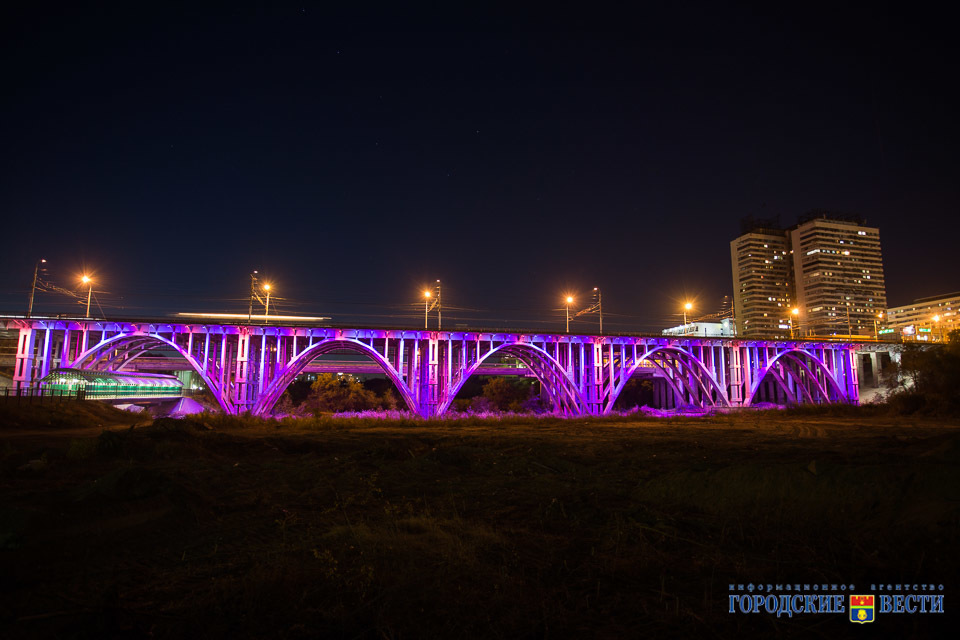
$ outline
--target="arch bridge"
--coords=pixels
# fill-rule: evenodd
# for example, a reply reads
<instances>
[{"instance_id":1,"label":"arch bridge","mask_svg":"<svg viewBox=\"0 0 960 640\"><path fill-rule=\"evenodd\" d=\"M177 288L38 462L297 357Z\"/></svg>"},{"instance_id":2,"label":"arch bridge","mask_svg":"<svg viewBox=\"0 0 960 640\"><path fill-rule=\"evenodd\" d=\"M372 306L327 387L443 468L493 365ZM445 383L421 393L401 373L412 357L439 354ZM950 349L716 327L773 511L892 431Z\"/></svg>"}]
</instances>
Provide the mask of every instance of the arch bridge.
<instances>
[{"instance_id":1,"label":"arch bridge","mask_svg":"<svg viewBox=\"0 0 960 640\"><path fill-rule=\"evenodd\" d=\"M184 369L196 372L225 412L269 415L289 384L322 354L345 351L366 356L389 378L410 410L426 418L446 413L463 384L488 362L506 356L517 359L541 382L543 391L558 413L569 416L608 415L632 376L643 376L652 381L660 407L745 407L766 401L778 404L829 403L858 404L856 344L797 340L772 341L720 338L647 336L603 336L572 334L366 329L240 324L209 324L0 317L0 324L18 335L13 384L27 387L54 368L72 368L96 371L130 369L138 358L152 351L175 352Z\"/></svg>"}]
</instances>

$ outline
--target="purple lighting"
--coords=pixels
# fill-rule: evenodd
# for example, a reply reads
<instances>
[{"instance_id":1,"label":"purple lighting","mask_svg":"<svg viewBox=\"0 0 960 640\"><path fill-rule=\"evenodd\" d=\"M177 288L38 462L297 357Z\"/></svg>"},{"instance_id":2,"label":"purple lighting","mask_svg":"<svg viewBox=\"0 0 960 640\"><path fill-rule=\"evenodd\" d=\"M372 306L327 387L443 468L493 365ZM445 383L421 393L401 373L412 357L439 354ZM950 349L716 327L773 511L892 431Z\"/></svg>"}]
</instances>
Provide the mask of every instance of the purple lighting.
<instances>
[{"instance_id":1,"label":"purple lighting","mask_svg":"<svg viewBox=\"0 0 960 640\"><path fill-rule=\"evenodd\" d=\"M557 413L568 416L609 415L630 378L641 375L651 382L657 405L666 410L682 407L707 410L751 406L760 403L790 404L859 403L855 344L813 341L762 341L719 338L492 333L488 332L351 329L296 326L114 322L0 317L3 328L20 330L13 382L19 387L28 386L54 368L120 371L139 357L155 349L175 352L203 381L225 412L269 415L283 392L318 356L336 351L348 351L369 357L392 382L409 410L425 418L445 414L465 382L488 362L505 355L523 362L525 372L537 377Z\"/></svg>"}]
</instances>

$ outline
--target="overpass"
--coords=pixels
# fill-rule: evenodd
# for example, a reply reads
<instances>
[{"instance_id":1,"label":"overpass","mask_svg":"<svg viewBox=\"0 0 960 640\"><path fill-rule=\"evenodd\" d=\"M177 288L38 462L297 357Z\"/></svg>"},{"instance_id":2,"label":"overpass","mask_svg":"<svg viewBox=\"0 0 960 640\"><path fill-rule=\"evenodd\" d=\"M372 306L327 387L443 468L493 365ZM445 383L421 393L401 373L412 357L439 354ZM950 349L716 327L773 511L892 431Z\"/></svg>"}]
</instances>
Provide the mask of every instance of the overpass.
<instances>
[{"instance_id":1,"label":"overpass","mask_svg":"<svg viewBox=\"0 0 960 640\"><path fill-rule=\"evenodd\" d=\"M748 407L755 404L858 403L857 344L825 341L790 340L768 341L722 338L537 333L351 328L286 325L185 323L161 321L126 321L0 316L0 326L18 335L13 381L16 387L29 386L56 367L98 371L134 370L137 359L153 350L175 351L183 367L198 374L225 412L269 415L288 385L321 355L347 352L366 356L391 381L410 410L426 418L445 413L468 378L490 369L493 362L502 357L516 358L538 379L557 412L569 416L603 415L611 412L618 397L634 374L652 373L658 383L659 405L667 407Z\"/></svg>"}]
</instances>

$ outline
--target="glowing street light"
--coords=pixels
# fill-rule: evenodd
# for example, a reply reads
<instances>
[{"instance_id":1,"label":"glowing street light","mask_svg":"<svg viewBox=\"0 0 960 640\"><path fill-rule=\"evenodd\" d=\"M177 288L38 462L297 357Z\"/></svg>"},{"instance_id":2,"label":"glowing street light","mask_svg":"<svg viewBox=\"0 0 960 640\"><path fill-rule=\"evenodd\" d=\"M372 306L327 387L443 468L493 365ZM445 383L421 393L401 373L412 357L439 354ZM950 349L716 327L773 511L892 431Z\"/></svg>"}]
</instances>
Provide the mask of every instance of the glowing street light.
<instances>
[{"instance_id":1,"label":"glowing street light","mask_svg":"<svg viewBox=\"0 0 960 640\"><path fill-rule=\"evenodd\" d=\"M90 308L92 293L92 287L93 281L88 275L83 275L81 278L81 282L88 285L88 296L86 306L86 310L85 317L88 318L90 317Z\"/></svg>"},{"instance_id":2,"label":"glowing street light","mask_svg":"<svg viewBox=\"0 0 960 640\"><path fill-rule=\"evenodd\" d=\"M790 321L790 327L791 339L795 338L794 337L794 333L793 316L799 316L799 308L795 307L791 310Z\"/></svg>"},{"instance_id":3,"label":"glowing street light","mask_svg":"<svg viewBox=\"0 0 960 640\"><path fill-rule=\"evenodd\" d=\"M46 263L46 259L40 259L36 264L32 282L28 305L28 308L26 316L27 318L31 317L34 300L36 284L37 283L38 275L39 268L42 263Z\"/></svg>"},{"instance_id":4,"label":"glowing street light","mask_svg":"<svg viewBox=\"0 0 960 640\"><path fill-rule=\"evenodd\" d=\"M574 298L571 296L567 296L565 300L566 304L566 333L569 333L569 318L570 320L569 312L570 304L574 303Z\"/></svg>"},{"instance_id":5,"label":"glowing street light","mask_svg":"<svg viewBox=\"0 0 960 640\"><path fill-rule=\"evenodd\" d=\"M692 310L693 306L691 302L686 302L683 307L683 321L684 327L687 323L687 312Z\"/></svg>"},{"instance_id":6,"label":"glowing street light","mask_svg":"<svg viewBox=\"0 0 960 640\"><path fill-rule=\"evenodd\" d=\"M428 321L429 305L432 293L428 290L425 290L423 293L425 301L425 323L424 325L425 331L428 327Z\"/></svg>"},{"instance_id":7,"label":"glowing street light","mask_svg":"<svg viewBox=\"0 0 960 640\"><path fill-rule=\"evenodd\" d=\"M435 292L428 289L424 289L423 293L425 305L425 311L424 328L428 330L428 324L429 312L436 308L438 317L438 330L442 330L442 296L441 281L437 278L436 283Z\"/></svg>"},{"instance_id":8,"label":"glowing street light","mask_svg":"<svg viewBox=\"0 0 960 640\"><path fill-rule=\"evenodd\" d=\"M874 319L875 331L875 340L879 340L878 327L878 321L883 319L883 312L879 312L877 315L876 319Z\"/></svg>"},{"instance_id":9,"label":"glowing street light","mask_svg":"<svg viewBox=\"0 0 960 640\"><path fill-rule=\"evenodd\" d=\"M265 321L269 314L269 305L270 299L271 285L268 283L263 285L263 288L266 293L265 310Z\"/></svg>"},{"instance_id":10,"label":"glowing street light","mask_svg":"<svg viewBox=\"0 0 960 640\"><path fill-rule=\"evenodd\" d=\"M934 321L939 327L940 342L943 343L943 327L941 323L941 316L938 314L933 316Z\"/></svg>"}]
</instances>

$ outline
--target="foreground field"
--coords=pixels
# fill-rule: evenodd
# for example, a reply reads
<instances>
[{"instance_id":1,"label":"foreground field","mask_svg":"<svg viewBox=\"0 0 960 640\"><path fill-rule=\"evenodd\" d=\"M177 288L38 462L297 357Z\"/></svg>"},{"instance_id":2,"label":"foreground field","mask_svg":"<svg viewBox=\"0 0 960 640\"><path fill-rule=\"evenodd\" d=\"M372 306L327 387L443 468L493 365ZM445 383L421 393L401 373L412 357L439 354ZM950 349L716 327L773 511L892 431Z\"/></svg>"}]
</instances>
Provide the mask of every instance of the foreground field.
<instances>
[{"instance_id":1,"label":"foreground field","mask_svg":"<svg viewBox=\"0 0 960 640\"><path fill-rule=\"evenodd\" d=\"M100 433L114 418L99 415L86 432L68 432L36 415L0 430L2 505L0 512L0 634L4 637L368 637L372 638L671 637L845 637L866 632L840 615L769 616L727 613L729 583L851 583L867 594L871 582L944 584L946 615L878 615L870 634L928 637L951 628L957 590L960 501L960 434L955 423L875 417L791 416L775 412L697 419L550 420L478 423L389 423L385 422L245 423L226 420L170 421Z\"/></svg>"}]
</instances>

